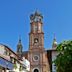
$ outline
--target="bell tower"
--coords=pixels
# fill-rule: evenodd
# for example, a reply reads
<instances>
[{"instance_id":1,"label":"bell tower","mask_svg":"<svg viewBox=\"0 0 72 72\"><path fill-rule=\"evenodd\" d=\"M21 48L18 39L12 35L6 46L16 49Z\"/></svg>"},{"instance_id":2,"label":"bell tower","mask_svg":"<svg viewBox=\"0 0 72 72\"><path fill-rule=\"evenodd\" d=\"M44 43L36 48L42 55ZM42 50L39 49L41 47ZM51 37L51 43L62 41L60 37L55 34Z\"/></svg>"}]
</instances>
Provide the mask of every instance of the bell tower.
<instances>
[{"instance_id":1,"label":"bell tower","mask_svg":"<svg viewBox=\"0 0 72 72\"><path fill-rule=\"evenodd\" d=\"M29 35L29 48L28 59L30 62L30 72L49 72L49 65L48 61L47 54L44 48L44 38L43 27L42 29L43 25L42 19L43 19L42 13L41 15L38 11L34 11L36 12L30 15L30 23L31 29Z\"/></svg>"},{"instance_id":2,"label":"bell tower","mask_svg":"<svg viewBox=\"0 0 72 72\"><path fill-rule=\"evenodd\" d=\"M29 40L30 38L29 43L30 48L29 46L30 50L33 49L31 50L35 49L31 47L39 46L41 47L37 49L43 50L44 46L44 35L42 27L43 25L42 21L43 17L40 13L36 11L34 14L31 14L30 18L31 30L29 36L30 37Z\"/></svg>"}]
</instances>

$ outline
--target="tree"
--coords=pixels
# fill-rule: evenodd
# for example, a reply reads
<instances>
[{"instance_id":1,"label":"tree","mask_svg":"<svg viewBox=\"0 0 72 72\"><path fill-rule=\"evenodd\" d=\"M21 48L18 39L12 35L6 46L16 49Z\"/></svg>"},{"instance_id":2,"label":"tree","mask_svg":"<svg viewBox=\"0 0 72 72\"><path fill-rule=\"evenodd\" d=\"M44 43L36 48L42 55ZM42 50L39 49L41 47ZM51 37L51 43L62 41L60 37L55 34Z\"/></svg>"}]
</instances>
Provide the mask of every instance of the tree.
<instances>
[{"instance_id":1,"label":"tree","mask_svg":"<svg viewBox=\"0 0 72 72\"><path fill-rule=\"evenodd\" d=\"M61 43L57 46L56 50L57 48L58 54L55 60L54 61L54 62L56 66L56 71L59 72L72 72L72 41L65 41Z\"/></svg>"}]
</instances>

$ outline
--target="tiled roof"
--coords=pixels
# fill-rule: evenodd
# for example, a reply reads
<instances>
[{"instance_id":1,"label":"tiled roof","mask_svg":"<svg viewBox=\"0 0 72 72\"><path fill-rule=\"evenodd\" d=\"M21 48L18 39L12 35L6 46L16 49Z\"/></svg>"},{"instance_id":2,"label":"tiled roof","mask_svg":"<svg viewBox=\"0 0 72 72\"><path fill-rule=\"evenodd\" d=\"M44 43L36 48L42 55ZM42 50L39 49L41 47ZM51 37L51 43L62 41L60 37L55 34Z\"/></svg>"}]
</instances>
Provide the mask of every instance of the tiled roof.
<instances>
[{"instance_id":1,"label":"tiled roof","mask_svg":"<svg viewBox=\"0 0 72 72\"><path fill-rule=\"evenodd\" d=\"M26 57L24 58L28 59L28 51L24 51L23 53L22 51L22 57Z\"/></svg>"}]
</instances>

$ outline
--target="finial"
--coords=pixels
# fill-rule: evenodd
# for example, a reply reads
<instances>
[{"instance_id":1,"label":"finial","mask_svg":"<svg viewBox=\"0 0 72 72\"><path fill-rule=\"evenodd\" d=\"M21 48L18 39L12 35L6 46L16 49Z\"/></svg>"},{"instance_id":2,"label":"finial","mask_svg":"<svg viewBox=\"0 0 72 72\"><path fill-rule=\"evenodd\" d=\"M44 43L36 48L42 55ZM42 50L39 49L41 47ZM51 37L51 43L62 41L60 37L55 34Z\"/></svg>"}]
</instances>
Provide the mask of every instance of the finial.
<instances>
[{"instance_id":1,"label":"finial","mask_svg":"<svg viewBox=\"0 0 72 72\"><path fill-rule=\"evenodd\" d=\"M36 8L35 15L37 16L41 15L40 14L38 10Z\"/></svg>"},{"instance_id":2,"label":"finial","mask_svg":"<svg viewBox=\"0 0 72 72\"><path fill-rule=\"evenodd\" d=\"M21 35L19 35L19 43L21 43Z\"/></svg>"},{"instance_id":3,"label":"finial","mask_svg":"<svg viewBox=\"0 0 72 72\"><path fill-rule=\"evenodd\" d=\"M54 39L56 42L56 34L54 32Z\"/></svg>"},{"instance_id":4,"label":"finial","mask_svg":"<svg viewBox=\"0 0 72 72\"><path fill-rule=\"evenodd\" d=\"M54 49L57 45L56 36L54 32L54 35L53 44L52 46Z\"/></svg>"}]
</instances>

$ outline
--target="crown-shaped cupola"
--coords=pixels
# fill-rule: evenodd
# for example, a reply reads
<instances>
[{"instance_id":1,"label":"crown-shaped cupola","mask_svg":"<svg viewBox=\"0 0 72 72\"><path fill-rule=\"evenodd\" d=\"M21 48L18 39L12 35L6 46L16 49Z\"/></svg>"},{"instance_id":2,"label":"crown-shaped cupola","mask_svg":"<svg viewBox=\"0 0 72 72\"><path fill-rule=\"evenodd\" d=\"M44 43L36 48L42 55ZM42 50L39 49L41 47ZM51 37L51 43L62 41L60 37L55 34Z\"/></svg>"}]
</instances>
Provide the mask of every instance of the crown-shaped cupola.
<instances>
[{"instance_id":1,"label":"crown-shaped cupola","mask_svg":"<svg viewBox=\"0 0 72 72\"><path fill-rule=\"evenodd\" d=\"M30 17L31 28L31 32L35 33L39 32L38 33L42 32L42 21L43 17L42 14L37 11L34 12L36 13L31 14Z\"/></svg>"},{"instance_id":2,"label":"crown-shaped cupola","mask_svg":"<svg viewBox=\"0 0 72 72\"><path fill-rule=\"evenodd\" d=\"M37 11L35 11L35 13L30 15L30 18L31 22L42 22L43 16Z\"/></svg>"}]
</instances>

